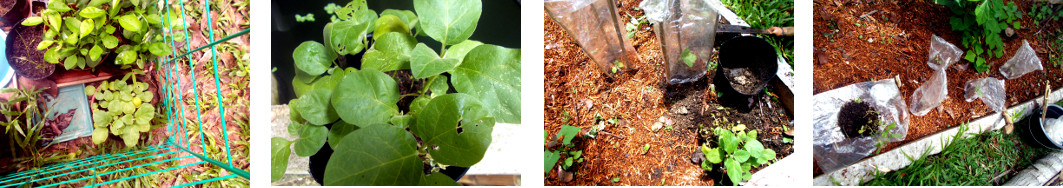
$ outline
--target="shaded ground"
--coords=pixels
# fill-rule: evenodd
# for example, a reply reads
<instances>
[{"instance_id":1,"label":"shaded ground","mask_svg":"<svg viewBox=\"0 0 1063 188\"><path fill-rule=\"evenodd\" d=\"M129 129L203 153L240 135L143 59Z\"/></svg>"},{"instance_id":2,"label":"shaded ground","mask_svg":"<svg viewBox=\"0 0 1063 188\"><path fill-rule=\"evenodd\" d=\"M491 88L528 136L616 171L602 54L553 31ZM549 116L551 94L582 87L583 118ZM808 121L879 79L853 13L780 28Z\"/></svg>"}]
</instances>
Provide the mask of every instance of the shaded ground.
<instances>
[{"instance_id":1,"label":"shaded ground","mask_svg":"<svg viewBox=\"0 0 1063 188\"><path fill-rule=\"evenodd\" d=\"M931 35L935 34L964 49L960 43L961 35L951 29L948 18L953 14L945 7L929 1L882 1L816 0L814 4L814 65L814 94L860 82L899 77L901 94L908 103L913 92L934 73L926 64ZM992 67L985 73L979 74L963 60L948 69L948 96L939 109L932 110L925 116L912 116L907 136L904 141L887 144L883 152L904 144L991 113L981 101L963 102L963 87L967 80L986 77L1004 78L996 69L1015 54L1025 38L1044 61L1044 70L1032 72L1013 80L1006 80L1008 105L1035 98L1043 94L1046 80L1051 82L1053 88L1059 88L1063 80L1063 71L1048 62L1048 39L1042 40L1035 36L1047 34L1041 31L1063 26L1060 22L1042 23L1041 27L1035 27L1031 16L1025 15L1032 3L1028 1L1016 1L1020 11L1025 12L1020 24L1024 27L1016 31L1017 37L1004 37L1004 53L1003 57L987 60ZM823 173L815 166L815 174Z\"/></svg>"},{"instance_id":2,"label":"shaded ground","mask_svg":"<svg viewBox=\"0 0 1063 188\"><path fill-rule=\"evenodd\" d=\"M575 177L571 182L560 182L556 170L547 173L544 185L711 185L720 183L712 179L721 179L707 173L691 161L700 144L697 132L699 123L711 128L712 117L721 118L729 114L737 122L739 116L760 117L758 113L779 115L781 105L773 102L774 107L759 107L745 114L736 113L729 109L718 111L715 96L709 88L707 80L669 89L661 85L664 75L663 55L651 27L646 24L639 25L630 43L643 61L627 64L634 69L618 74L615 79L603 75L578 46L559 25L544 14L545 39L544 97L546 97L544 127L550 136L554 136L563 124L589 129L598 123L596 117L603 119L617 119L617 124L608 124L598 135L597 139L576 139L577 148L582 149L585 161L575 166ZM784 114L765 123L754 120L741 120L750 128L762 129L760 138L768 148L777 147L780 159L793 151L785 144L770 144L781 141L782 123L788 121ZM634 9L640 1L636 0L622 0L617 3L620 24L628 23L631 19L628 15L640 18L643 11ZM667 122L658 127L652 126L660 120ZM643 148L647 144L650 148L643 154Z\"/></svg>"}]
</instances>

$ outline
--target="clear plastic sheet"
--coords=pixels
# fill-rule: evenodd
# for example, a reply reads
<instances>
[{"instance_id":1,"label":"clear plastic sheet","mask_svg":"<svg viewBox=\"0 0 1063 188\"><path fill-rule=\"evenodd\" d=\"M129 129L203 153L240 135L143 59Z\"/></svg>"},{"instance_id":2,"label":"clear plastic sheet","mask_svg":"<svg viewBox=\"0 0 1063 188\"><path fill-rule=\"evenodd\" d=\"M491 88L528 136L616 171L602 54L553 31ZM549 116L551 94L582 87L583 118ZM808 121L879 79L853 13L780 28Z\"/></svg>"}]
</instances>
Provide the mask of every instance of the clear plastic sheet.
<instances>
[{"instance_id":1,"label":"clear plastic sheet","mask_svg":"<svg viewBox=\"0 0 1063 188\"><path fill-rule=\"evenodd\" d=\"M580 45L583 50L603 72L609 74L621 71L625 68L630 68L637 60L634 50L624 39L624 30L622 30L618 21L618 15L615 10L615 4L610 0L546 0L544 6L551 18L556 22ZM624 67L613 70L616 62L622 63Z\"/></svg>"},{"instance_id":2,"label":"clear plastic sheet","mask_svg":"<svg viewBox=\"0 0 1063 188\"><path fill-rule=\"evenodd\" d=\"M982 78L970 80L965 84L965 92L964 94L966 102L971 102L978 98L981 98L982 102L997 113L1000 113L1004 111L1006 107L1005 103L1006 101L1005 84L1004 80L989 77L987 78Z\"/></svg>"},{"instance_id":3,"label":"clear plastic sheet","mask_svg":"<svg viewBox=\"0 0 1063 188\"><path fill-rule=\"evenodd\" d=\"M825 172L829 172L856 162L874 152L878 141L894 142L903 140L908 130L909 118L905 102L901 96L894 79L887 79L875 81L863 82L850 85L818 94L814 96L813 117L814 124L813 137L814 157L821 169ZM898 136L891 138L878 135L866 137L848 138L842 133L837 121L839 111L844 104L858 98L870 104L872 108L880 112L880 119L886 124L897 123L893 129L887 130L892 134ZM882 129L886 127L878 127Z\"/></svg>"},{"instance_id":4,"label":"clear plastic sheet","mask_svg":"<svg viewBox=\"0 0 1063 188\"><path fill-rule=\"evenodd\" d=\"M705 0L645 0L639 6L646 14L647 19L652 22L664 55L667 80L669 84L679 84L696 81L707 74L714 73L717 63L709 61L713 54L716 24L719 19L717 12ZM712 67L713 71L708 73L709 67Z\"/></svg>"},{"instance_id":5,"label":"clear plastic sheet","mask_svg":"<svg viewBox=\"0 0 1063 188\"><path fill-rule=\"evenodd\" d=\"M1057 143L1063 142L1063 119L1059 119L1047 118L1044 127L1045 133L1050 141Z\"/></svg>"},{"instance_id":6,"label":"clear plastic sheet","mask_svg":"<svg viewBox=\"0 0 1063 188\"><path fill-rule=\"evenodd\" d=\"M938 106L947 96L947 77L946 73L948 66L957 61L962 57L963 51L954 45L933 34L930 46L929 58L927 63L934 72L930 79L926 81L918 88L913 92L910 102L912 115L921 116L926 115L930 110Z\"/></svg>"},{"instance_id":7,"label":"clear plastic sheet","mask_svg":"<svg viewBox=\"0 0 1063 188\"><path fill-rule=\"evenodd\" d=\"M1036 53L1026 40L1023 40L1023 44L1018 50L1012 58L1005 62L1006 63L997 69L1008 79L1012 79L1020 77L1025 74L1031 72L1038 70L1043 70L1042 61L1037 57Z\"/></svg>"}]
</instances>

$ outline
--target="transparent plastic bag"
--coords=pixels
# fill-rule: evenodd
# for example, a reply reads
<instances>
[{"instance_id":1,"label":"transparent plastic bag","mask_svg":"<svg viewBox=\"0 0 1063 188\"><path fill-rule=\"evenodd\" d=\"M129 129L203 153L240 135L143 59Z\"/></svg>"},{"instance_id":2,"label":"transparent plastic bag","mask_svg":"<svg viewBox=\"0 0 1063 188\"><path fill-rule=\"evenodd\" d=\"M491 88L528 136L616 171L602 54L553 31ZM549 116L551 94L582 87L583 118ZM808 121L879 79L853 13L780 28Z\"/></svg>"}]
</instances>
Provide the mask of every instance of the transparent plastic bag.
<instances>
[{"instance_id":1,"label":"transparent plastic bag","mask_svg":"<svg viewBox=\"0 0 1063 188\"><path fill-rule=\"evenodd\" d=\"M814 157L821 169L825 172L829 172L856 162L869 155L877 149L876 143L880 141L887 142L901 141L906 137L909 121L906 103L901 96L894 79L887 79L875 81L863 82L850 85L818 94L814 96L813 117L814 128L813 133ZM880 113L879 118L883 124L895 124L893 128L888 130L889 134L895 137L884 137L880 134L865 137L847 138L838 125L838 115L842 106L848 102L858 99L869 103L872 108ZM879 126L880 131L887 127Z\"/></svg>"},{"instance_id":2,"label":"transparent plastic bag","mask_svg":"<svg viewBox=\"0 0 1063 188\"><path fill-rule=\"evenodd\" d=\"M1008 79L1012 79L1020 77L1025 74L1031 72L1038 70L1043 70L1042 61L1037 57L1036 53L1026 40L1023 40L1023 44L1018 50L1012 58L1005 62L1006 63L997 69Z\"/></svg>"},{"instance_id":3,"label":"transparent plastic bag","mask_svg":"<svg viewBox=\"0 0 1063 188\"><path fill-rule=\"evenodd\" d=\"M982 102L996 112L999 113L1004 111L1006 107L1005 102L1006 98L1004 80L988 77L990 78L981 78L968 81L965 85L965 92L964 94L966 102L972 102L977 98L981 98Z\"/></svg>"},{"instance_id":4,"label":"transparent plastic bag","mask_svg":"<svg viewBox=\"0 0 1063 188\"><path fill-rule=\"evenodd\" d=\"M911 103L910 110L913 115L922 116L926 114L932 109L938 106L947 96L947 75L946 73L948 66L960 60L964 52L954 45L933 34L930 46L929 57L927 64L934 72L932 76L913 92L910 103Z\"/></svg>"},{"instance_id":5,"label":"transparent plastic bag","mask_svg":"<svg viewBox=\"0 0 1063 188\"><path fill-rule=\"evenodd\" d=\"M705 0L645 0L638 6L645 11L647 20L653 22L654 29L660 43L664 57L668 84L679 84L693 82L708 74L708 80L713 77L718 63L709 61L713 54L716 24L719 19L717 12Z\"/></svg>"},{"instance_id":6,"label":"transparent plastic bag","mask_svg":"<svg viewBox=\"0 0 1063 188\"><path fill-rule=\"evenodd\" d=\"M610 74L619 72L630 67L639 59L633 48L623 37L625 31L621 29L618 16L615 10L615 4L610 0L546 0L544 6L551 19L558 23L581 47L596 65L605 73Z\"/></svg>"}]
</instances>

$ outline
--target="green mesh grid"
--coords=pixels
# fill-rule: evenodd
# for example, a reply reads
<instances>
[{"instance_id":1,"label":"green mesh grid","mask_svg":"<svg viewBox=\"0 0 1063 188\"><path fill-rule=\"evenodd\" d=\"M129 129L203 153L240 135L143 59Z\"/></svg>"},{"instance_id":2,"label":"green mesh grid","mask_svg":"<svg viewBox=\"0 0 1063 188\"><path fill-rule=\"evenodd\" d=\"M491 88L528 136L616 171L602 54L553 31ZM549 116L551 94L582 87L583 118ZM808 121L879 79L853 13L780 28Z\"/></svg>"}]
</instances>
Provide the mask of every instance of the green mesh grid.
<instances>
[{"instance_id":1,"label":"green mesh grid","mask_svg":"<svg viewBox=\"0 0 1063 188\"><path fill-rule=\"evenodd\" d=\"M209 44L192 49L188 31L189 25L186 21L185 6L176 6L180 9L171 11L170 1L161 0L165 8L160 16L167 26L174 21L181 21L184 26L184 49L178 48L172 33L164 33L165 42L169 44L174 52L186 51L182 54L159 57L156 74L160 79L159 91L162 99L162 111L167 117L165 142L116 154L101 154L66 162L46 165L40 168L18 172L0 176L0 188L32 186L37 187L70 187L75 186L94 187L121 182L134 187L147 187L152 185L128 184L130 180L158 173L165 173L184 168L208 163L228 171L227 175L194 181L172 186L177 187L193 186L225 179L240 177L249 179L249 172L234 166L226 128L225 105L222 100L219 79L218 61L215 46L234 38L249 34L250 28L216 40L214 36L213 24L208 24ZM191 55L194 52L209 50L212 56L214 82L217 93L214 97L217 101L225 153L226 159L211 159L206 152L206 143L215 141L204 139L200 97L194 84L190 85L194 95L196 116L195 122L179 119L185 114L185 105L181 105L183 98L178 94L182 75L187 76L195 83L195 68L177 69L178 63L183 60L188 63L188 67L194 67ZM207 23L211 23L209 0L203 0L205 13L203 17ZM198 140L201 148L199 153L192 151L192 143ZM174 11L179 12L181 20L169 20L170 14ZM115 168L120 166L130 166L115 170L103 170L109 167ZM155 182L160 180L150 179L143 182ZM178 0L179 5L184 5L184 0ZM128 175L123 177L111 177L117 175ZM188 129L194 126L198 131ZM189 132L198 132L198 136Z\"/></svg>"}]
</instances>

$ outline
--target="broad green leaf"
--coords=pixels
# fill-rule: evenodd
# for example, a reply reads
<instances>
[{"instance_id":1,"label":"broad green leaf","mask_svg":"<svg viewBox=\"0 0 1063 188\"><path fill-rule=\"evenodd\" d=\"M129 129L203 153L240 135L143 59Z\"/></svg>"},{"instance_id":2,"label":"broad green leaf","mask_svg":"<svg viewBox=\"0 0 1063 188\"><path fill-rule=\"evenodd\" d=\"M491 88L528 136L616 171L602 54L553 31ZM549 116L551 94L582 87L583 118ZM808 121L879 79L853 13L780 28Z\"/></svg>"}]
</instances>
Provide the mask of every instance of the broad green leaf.
<instances>
[{"instance_id":1,"label":"broad green leaf","mask_svg":"<svg viewBox=\"0 0 1063 188\"><path fill-rule=\"evenodd\" d=\"M548 151L544 151L544 160L545 158L544 165L544 172L549 172L561 157L559 151L552 151L554 152Z\"/></svg>"},{"instance_id":2,"label":"broad green leaf","mask_svg":"<svg viewBox=\"0 0 1063 188\"><path fill-rule=\"evenodd\" d=\"M122 51L118 53L117 60L117 64L130 64L134 63L137 59L138 54L136 51L130 50L125 50L127 51Z\"/></svg>"},{"instance_id":3,"label":"broad green leaf","mask_svg":"<svg viewBox=\"0 0 1063 188\"><path fill-rule=\"evenodd\" d=\"M340 118L349 123L362 127L373 124L386 122L393 116L399 114L397 104L399 97L399 92L395 81L389 76L379 71L378 70L363 70L347 73L340 83L336 87L332 96L331 105L339 112L345 112L338 114Z\"/></svg>"},{"instance_id":4,"label":"broad green leaf","mask_svg":"<svg viewBox=\"0 0 1063 188\"><path fill-rule=\"evenodd\" d=\"M402 69L406 69L410 68L409 62L411 61L411 51L417 43L417 39L408 34L394 32L379 35L378 40L374 43L372 48L367 51L363 56L362 63L362 69L371 69L378 70L383 72Z\"/></svg>"},{"instance_id":5,"label":"broad green leaf","mask_svg":"<svg viewBox=\"0 0 1063 188\"><path fill-rule=\"evenodd\" d=\"M320 125L304 125L299 132L299 138L293 142L294 146L293 149L298 156L305 157L310 156L318 152L325 143L329 133L329 129L327 127Z\"/></svg>"},{"instance_id":6,"label":"broad green leaf","mask_svg":"<svg viewBox=\"0 0 1063 188\"><path fill-rule=\"evenodd\" d=\"M521 75L520 50L504 48L499 46L485 44L477 47L467 54L461 64L451 72L451 83L458 92L472 95L479 99L494 117L498 118L500 122L513 123L520 123L521 89Z\"/></svg>"},{"instance_id":7,"label":"broad green leaf","mask_svg":"<svg viewBox=\"0 0 1063 188\"><path fill-rule=\"evenodd\" d=\"M416 146L417 142L409 132L401 128L384 124L372 124L350 133L341 140L331 157L333 159L353 159L351 160L333 160L328 163L324 175L324 185L417 185L423 173L423 164L417 153Z\"/></svg>"},{"instance_id":8,"label":"broad green leaf","mask_svg":"<svg viewBox=\"0 0 1063 188\"><path fill-rule=\"evenodd\" d=\"M118 41L117 37L109 35L108 35L101 38L102 41L105 48L106 47L108 49L113 49L118 46Z\"/></svg>"},{"instance_id":9,"label":"broad green leaf","mask_svg":"<svg viewBox=\"0 0 1063 188\"><path fill-rule=\"evenodd\" d=\"M448 94L433 98L419 113L414 123L410 127L411 132L421 137L425 144L437 147L430 147L429 152L434 160L442 164L467 167L477 163L481 160L491 142L491 134L495 121L474 96L463 94Z\"/></svg>"},{"instance_id":10,"label":"broad green leaf","mask_svg":"<svg viewBox=\"0 0 1063 188\"><path fill-rule=\"evenodd\" d=\"M375 27L373 31L374 35L374 40L378 40L384 34L391 32L397 32L406 34L410 34L409 26L406 25L402 19L394 15L381 15L374 23Z\"/></svg>"},{"instance_id":11,"label":"broad green leaf","mask_svg":"<svg viewBox=\"0 0 1063 188\"><path fill-rule=\"evenodd\" d=\"M89 7L97 7L103 4L109 2L113 2L109 0L90 0L88 4Z\"/></svg>"},{"instance_id":12,"label":"broad green leaf","mask_svg":"<svg viewBox=\"0 0 1063 188\"><path fill-rule=\"evenodd\" d=\"M121 27L126 30L134 32L140 32L142 28L141 29L142 25L138 17L134 15L130 14L126 14L126 15L121 16L117 19Z\"/></svg>"},{"instance_id":13,"label":"broad green leaf","mask_svg":"<svg viewBox=\"0 0 1063 188\"><path fill-rule=\"evenodd\" d=\"M67 70L73 69L77 64L81 63L81 59L79 57L75 56L68 56L64 62L64 65Z\"/></svg>"},{"instance_id":14,"label":"broad green leaf","mask_svg":"<svg viewBox=\"0 0 1063 188\"><path fill-rule=\"evenodd\" d=\"M138 141L139 141L140 132L133 126L127 126L122 128L123 133L121 136L127 148L128 147L134 147L136 146Z\"/></svg>"},{"instance_id":15,"label":"broad green leaf","mask_svg":"<svg viewBox=\"0 0 1063 188\"><path fill-rule=\"evenodd\" d=\"M331 23L328 27L327 25L325 31L326 42L329 46L331 48L341 55L356 54L362 51L365 47L364 41L366 35L370 29L371 22L360 22L356 20L347 20Z\"/></svg>"},{"instance_id":16,"label":"broad green leaf","mask_svg":"<svg viewBox=\"0 0 1063 188\"><path fill-rule=\"evenodd\" d=\"M434 172L430 174L425 176L424 175L420 182L419 186L462 186L459 184L453 179L446 175L439 172Z\"/></svg>"},{"instance_id":17,"label":"broad green leaf","mask_svg":"<svg viewBox=\"0 0 1063 188\"><path fill-rule=\"evenodd\" d=\"M408 10L406 10L386 9L380 13L381 18L385 15L393 15L399 18L404 22L406 26L413 27L417 26L418 24L418 18L416 14L412 11Z\"/></svg>"},{"instance_id":18,"label":"broad green leaf","mask_svg":"<svg viewBox=\"0 0 1063 188\"><path fill-rule=\"evenodd\" d=\"M86 36L90 35L94 28L94 21L91 19L86 19L81 22L79 27L80 31L80 35L79 38L83 38Z\"/></svg>"},{"instance_id":19,"label":"broad green leaf","mask_svg":"<svg viewBox=\"0 0 1063 188\"><path fill-rule=\"evenodd\" d=\"M460 62L460 59L446 58L442 58L423 43L419 43L411 52L410 68L412 73L415 78L425 78L441 74L441 73L453 70Z\"/></svg>"},{"instance_id":20,"label":"broad green leaf","mask_svg":"<svg viewBox=\"0 0 1063 188\"><path fill-rule=\"evenodd\" d=\"M41 51L45 50L51 46L53 43L54 45L54 41L50 40L44 40L37 44L37 46L36 49Z\"/></svg>"},{"instance_id":21,"label":"broad green leaf","mask_svg":"<svg viewBox=\"0 0 1063 188\"><path fill-rule=\"evenodd\" d=\"M733 153L737 150L739 141L734 135L734 134L729 131L720 129L718 129L717 134L719 140L722 148L723 148L725 152L729 153Z\"/></svg>"},{"instance_id":22,"label":"broad green leaf","mask_svg":"<svg viewBox=\"0 0 1063 188\"><path fill-rule=\"evenodd\" d=\"M25 26L35 26L40 24L44 22L44 20L42 17L34 16L33 17L29 17L24 19L24 20L21 24Z\"/></svg>"},{"instance_id":23,"label":"broad green leaf","mask_svg":"<svg viewBox=\"0 0 1063 188\"><path fill-rule=\"evenodd\" d=\"M103 48L97 45L93 45L93 46L89 51L89 60L91 60L86 63L88 63L90 67L94 67L99 63L100 59L101 56L103 52Z\"/></svg>"},{"instance_id":24,"label":"broad green leaf","mask_svg":"<svg viewBox=\"0 0 1063 188\"><path fill-rule=\"evenodd\" d=\"M295 50L293 54L293 58L297 68L310 76L318 76L328 70L332 63L336 58L336 56L327 51L323 44L313 41L306 41L299 45Z\"/></svg>"},{"instance_id":25,"label":"broad green leaf","mask_svg":"<svg viewBox=\"0 0 1063 188\"><path fill-rule=\"evenodd\" d=\"M338 111L331 106L329 101L332 97L334 91L327 89L315 89L299 97L299 101L295 104L290 104L299 111L301 117L306 120L311 124L316 125L325 125L336 121L339 117L337 114Z\"/></svg>"},{"instance_id":26,"label":"broad green leaf","mask_svg":"<svg viewBox=\"0 0 1063 188\"><path fill-rule=\"evenodd\" d=\"M684 50L681 55L681 58L684 63L689 67L693 67L694 64L697 59L697 57L695 54L691 53L689 49L684 49Z\"/></svg>"},{"instance_id":27,"label":"broad green leaf","mask_svg":"<svg viewBox=\"0 0 1063 188\"><path fill-rule=\"evenodd\" d=\"M84 91L87 94L85 95L92 96L96 91L96 87L91 85L86 85Z\"/></svg>"},{"instance_id":28,"label":"broad green leaf","mask_svg":"<svg viewBox=\"0 0 1063 188\"><path fill-rule=\"evenodd\" d=\"M331 128L329 130L327 143L333 148L336 148L342 139L349 133L359 129L357 126L347 123L344 121L338 121L333 123Z\"/></svg>"},{"instance_id":29,"label":"broad green leaf","mask_svg":"<svg viewBox=\"0 0 1063 188\"><path fill-rule=\"evenodd\" d=\"M80 10L79 14L80 16L85 18L92 19L105 15L106 13L105 11L99 8L90 6Z\"/></svg>"},{"instance_id":30,"label":"broad green leaf","mask_svg":"<svg viewBox=\"0 0 1063 188\"><path fill-rule=\"evenodd\" d=\"M558 136L562 137L562 142L565 146L570 144L572 139L576 137L580 131L581 128L573 126L566 125L562 125L562 126L559 132L558 131Z\"/></svg>"},{"instance_id":31,"label":"broad green leaf","mask_svg":"<svg viewBox=\"0 0 1063 188\"><path fill-rule=\"evenodd\" d=\"M743 173L742 168L738 162L731 158L729 158L724 161L724 165L726 172L727 176L731 181L733 184L737 185L741 180Z\"/></svg>"},{"instance_id":32,"label":"broad green leaf","mask_svg":"<svg viewBox=\"0 0 1063 188\"><path fill-rule=\"evenodd\" d=\"M463 60L465 56L470 51L483 44L483 43L478 41L472 40L465 40L465 41L449 47L443 56L443 58L452 58L460 60Z\"/></svg>"},{"instance_id":33,"label":"broad green leaf","mask_svg":"<svg viewBox=\"0 0 1063 188\"><path fill-rule=\"evenodd\" d=\"M66 1L57 0L55 1L49 1L47 5L46 5L49 10L53 10L62 13L64 13L69 11L72 10L65 2Z\"/></svg>"},{"instance_id":34,"label":"broad green leaf","mask_svg":"<svg viewBox=\"0 0 1063 188\"><path fill-rule=\"evenodd\" d=\"M715 148L707 149L709 148L703 146L703 153L705 154L706 158L707 161L713 164L717 164L721 162L722 162L722 156L721 152L719 148Z\"/></svg>"},{"instance_id":35,"label":"broad green leaf","mask_svg":"<svg viewBox=\"0 0 1063 188\"><path fill-rule=\"evenodd\" d=\"M752 156L753 157L758 158L762 157L761 153L763 152L764 148L761 142L754 140L750 139L752 140L748 140L744 146L744 150L748 151Z\"/></svg>"},{"instance_id":36,"label":"broad green leaf","mask_svg":"<svg viewBox=\"0 0 1063 188\"><path fill-rule=\"evenodd\" d=\"M394 116L388 121L395 126L401 127L404 128L408 128L411 123L412 123L413 117L412 115L406 114L408 115L404 115Z\"/></svg>"},{"instance_id":37,"label":"broad green leaf","mask_svg":"<svg viewBox=\"0 0 1063 188\"><path fill-rule=\"evenodd\" d=\"M92 140L94 144L99 145L106 141L109 135L108 129L105 129L97 128L93 130L92 135Z\"/></svg>"},{"instance_id":38,"label":"broad green leaf","mask_svg":"<svg viewBox=\"0 0 1063 188\"><path fill-rule=\"evenodd\" d=\"M429 97L435 97L446 94L448 89L449 89L448 78L446 75L437 75L439 76L432 77L429 81L430 85L428 86L431 92L431 96Z\"/></svg>"},{"instance_id":39,"label":"broad green leaf","mask_svg":"<svg viewBox=\"0 0 1063 188\"><path fill-rule=\"evenodd\" d=\"M160 42L157 42L149 44L148 48L150 52L151 53L157 56L163 56L170 55L170 51L168 46L164 43Z\"/></svg>"},{"instance_id":40,"label":"broad green leaf","mask_svg":"<svg viewBox=\"0 0 1063 188\"><path fill-rule=\"evenodd\" d=\"M273 137L271 140L271 182L274 182L282 178L286 171L287 166L289 157L291 152L290 146L291 142L281 137Z\"/></svg>"},{"instance_id":41,"label":"broad green leaf","mask_svg":"<svg viewBox=\"0 0 1063 188\"><path fill-rule=\"evenodd\" d=\"M760 153L762 154L761 159L770 160L775 159L776 155L776 153L774 150L770 149L765 149Z\"/></svg>"},{"instance_id":42,"label":"broad green leaf","mask_svg":"<svg viewBox=\"0 0 1063 188\"><path fill-rule=\"evenodd\" d=\"M480 17L482 6L480 0L414 0L414 6L420 25L427 35L445 45L450 45L457 44L469 38L475 30Z\"/></svg>"},{"instance_id":43,"label":"broad green leaf","mask_svg":"<svg viewBox=\"0 0 1063 188\"><path fill-rule=\"evenodd\" d=\"M432 98L431 96L423 95L416 98L411 102L410 109L411 113L415 113L420 112L423 108Z\"/></svg>"},{"instance_id":44,"label":"broad green leaf","mask_svg":"<svg viewBox=\"0 0 1063 188\"><path fill-rule=\"evenodd\" d=\"M150 123L150 121L154 118L155 112L155 108L150 105L141 105L136 111L134 115L135 122L138 123L145 124Z\"/></svg>"},{"instance_id":45,"label":"broad green leaf","mask_svg":"<svg viewBox=\"0 0 1063 188\"><path fill-rule=\"evenodd\" d=\"M62 24L61 16L60 16L56 14L51 14L53 15L45 15L45 18L48 22L52 29L53 28L61 28L63 23Z\"/></svg>"},{"instance_id":46,"label":"broad green leaf","mask_svg":"<svg viewBox=\"0 0 1063 188\"><path fill-rule=\"evenodd\" d=\"M737 150L733 155L733 159L740 163L743 162L747 161L750 157L750 153L748 151L744 150Z\"/></svg>"}]
</instances>

